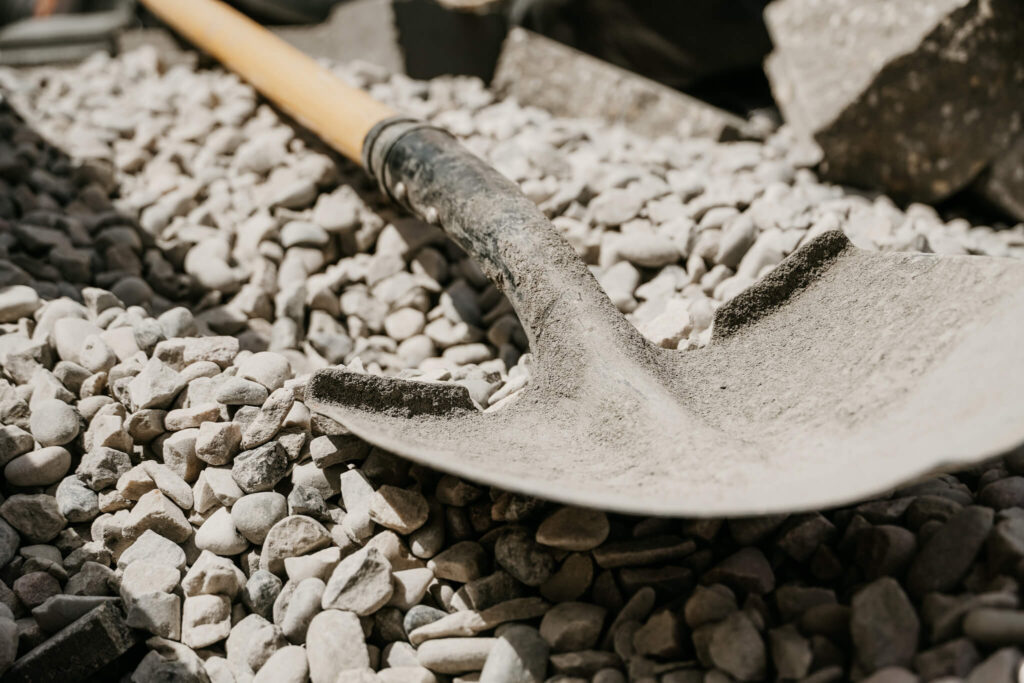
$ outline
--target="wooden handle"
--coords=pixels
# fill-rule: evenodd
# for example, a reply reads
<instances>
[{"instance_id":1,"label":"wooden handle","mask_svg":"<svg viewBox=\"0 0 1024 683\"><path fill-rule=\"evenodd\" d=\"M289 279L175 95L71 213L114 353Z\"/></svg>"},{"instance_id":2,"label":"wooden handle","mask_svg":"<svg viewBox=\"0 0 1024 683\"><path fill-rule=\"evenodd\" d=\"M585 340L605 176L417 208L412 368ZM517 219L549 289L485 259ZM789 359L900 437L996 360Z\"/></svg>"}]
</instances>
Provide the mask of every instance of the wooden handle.
<instances>
[{"instance_id":1,"label":"wooden handle","mask_svg":"<svg viewBox=\"0 0 1024 683\"><path fill-rule=\"evenodd\" d=\"M183 36L250 83L267 98L346 157L360 164L363 139L376 123L395 115L391 108L375 100L362 90L349 86L315 61L242 14L218 0L141 0L142 4Z\"/></svg>"}]
</instances>

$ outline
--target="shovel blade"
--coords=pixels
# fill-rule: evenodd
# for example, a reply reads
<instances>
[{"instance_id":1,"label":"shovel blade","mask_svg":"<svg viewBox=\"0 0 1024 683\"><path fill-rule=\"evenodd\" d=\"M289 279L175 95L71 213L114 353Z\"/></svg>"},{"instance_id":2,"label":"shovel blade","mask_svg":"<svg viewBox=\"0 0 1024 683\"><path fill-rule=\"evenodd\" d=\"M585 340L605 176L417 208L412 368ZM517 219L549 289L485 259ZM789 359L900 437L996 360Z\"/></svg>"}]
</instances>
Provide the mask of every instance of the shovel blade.
<instances>
[{"instance_id":1,"label":"shovel blade","mask_svg":"<svg viewBox=\"0 0 1024 683\"><path fill-rule=\"evenodd\" d=\"M436 468L506 489L567 503L642 515L730 516L818 509L874 496L928 472L955 468L1005 453L1024 442L1024 263L1007 259L872 252L856 249L839 233L827 233L798 251L758 283L719 310L710 346L689 353L657 349L611 326L588 341L579 366L544 362L544 349L538 349L536 375L509 407L489 413L475 411L451 389L423 389L417 383L327 370L315 376L306 398L312 409L334 418L368 442ZM388 400L366 401L375 392Z\"/></svg>"}]
</instances>

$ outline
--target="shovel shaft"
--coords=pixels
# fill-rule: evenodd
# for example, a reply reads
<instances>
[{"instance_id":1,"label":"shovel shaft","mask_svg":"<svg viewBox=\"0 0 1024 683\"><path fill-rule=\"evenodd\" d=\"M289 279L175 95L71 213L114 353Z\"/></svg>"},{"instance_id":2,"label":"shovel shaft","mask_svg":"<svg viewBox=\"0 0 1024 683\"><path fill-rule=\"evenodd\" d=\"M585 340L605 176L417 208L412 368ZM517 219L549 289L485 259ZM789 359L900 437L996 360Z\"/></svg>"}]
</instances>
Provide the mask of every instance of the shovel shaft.
<instances>
[{"instance_id":1,"label":"shovel shaft","mask_svg":"<svg viewBox=\"0 0 1024 683\"><path fill-rule=\"evenodd\" d=\"M234 9L217 0L141 0L142 4L193 43L250 83L267 98L338 151L353 161L360 162L363 140L375 124L396 114L391 108L375 100L362 90L347 85L323 66Z\"/></svg>"},{"instance_id":2,"label":"shovel shaft","mask_svg":"<svg viewBox=\"0 0 1024 683\"><path fill-rule=\"evenodd\" d=\"M395 116L378 124L368 135L364 147L364 167L379 182L383 191L426 221L437 224L476 260L482 271L504 292L514 307L536 354L543 355L549 343L558 346L591 334L632 338L638 335L610 301L582 260L557 232L542 211L508 179L456 141L452 134L420 122Z\"/></svg>"}]
</instances>

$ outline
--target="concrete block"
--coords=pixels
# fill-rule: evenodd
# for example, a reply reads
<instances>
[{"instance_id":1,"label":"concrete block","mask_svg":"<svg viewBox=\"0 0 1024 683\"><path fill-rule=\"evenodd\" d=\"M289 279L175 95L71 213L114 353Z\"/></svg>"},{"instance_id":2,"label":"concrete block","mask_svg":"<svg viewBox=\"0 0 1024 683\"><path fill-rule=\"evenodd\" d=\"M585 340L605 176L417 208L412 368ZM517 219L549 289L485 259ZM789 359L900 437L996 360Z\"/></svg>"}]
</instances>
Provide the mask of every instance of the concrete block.
<instances>
[{"instance_id":1,"label":"concrete block","mask_svg":"<svg viewBox=\"0 0 1024 683\"><path fill-rule=\"evenodd\" d=\"M766 7L765 20L776 48L765 64L774 95L788 122L817 141L825 154L821 172L831 180L885 191L901 200L938 201L968 185L1022 130L1024 81L1024 4L1017 0L921 0L907 3L888 0L779 0Z\"/></svg>"}]
</instances>

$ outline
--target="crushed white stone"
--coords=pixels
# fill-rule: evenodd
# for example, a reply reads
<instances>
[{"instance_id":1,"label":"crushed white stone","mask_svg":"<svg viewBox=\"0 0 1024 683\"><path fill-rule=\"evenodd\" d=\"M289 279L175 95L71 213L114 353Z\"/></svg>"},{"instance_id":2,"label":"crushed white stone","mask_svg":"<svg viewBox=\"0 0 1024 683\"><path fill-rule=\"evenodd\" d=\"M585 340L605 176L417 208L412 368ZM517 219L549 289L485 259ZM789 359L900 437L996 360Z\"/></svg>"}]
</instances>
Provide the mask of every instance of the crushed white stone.
<instances>
[{"instance_id":1,"label":"crushed white stone","mask_svg":"<svg viewBox=\"0 0 1024 683\"><path fill-rule=\"evenodd\" d=\"M221 69L164 65L151 49L111 58L100 54L76 66L0 71L3 89L0 200L0 460L7 488L0 513L0 670L63 602L33 615L24 608L41 598L121 598L130 624L153 635L134 679L155 680L180 667L216 681L430 681L465 674L465 680L687 680L762 677L770 671L833 681L851 672L825 666L840 648L856 647L857 677L878 665L864 639L833 638L846 626L850 586L905 569L914 547L929 549L960 509L973 503L1001 508L957 533L957 553L984 546L970 574L933 578L958 602L929 628L961 621L968 599L1007 615L972 610L971 630L997 640L1019 620L1013 572L1022 557L1020 462L1010 458L960 480L936 477L910 492L850 510L779 520L639 520L541 503L433 472L372 447L304 404L305 385L316 369L343 363L352 371L462 384L481 407L496 409L529 384L531 359L525 334L507 300L442 232L387 205L356 168L340 165L261 102L252 89ZM798 141L784 127L765 141L645 140L597 122L559 119L493 96L475 79L411 80L352 64L338 72L398 108L455 130L467 145L524 188L580 254L617 307L654 344L683 351L707 344L716 309L818 233L839 227L864 248L1023 257L1024 225L1003 231L818 182ZM929 678L1004 664L984 642L975 650L929 650L899 663ZM916 624L911 602L895 601L876 606ZM952 627L928 639L962 644ZM723 562L738 546L759 550L736 555L751 562ZM772 572L798 555L808 562Z\"/></svg>"}]
</instances>

